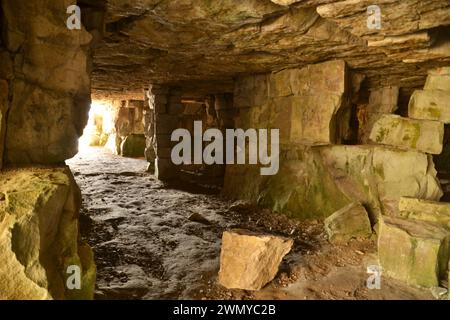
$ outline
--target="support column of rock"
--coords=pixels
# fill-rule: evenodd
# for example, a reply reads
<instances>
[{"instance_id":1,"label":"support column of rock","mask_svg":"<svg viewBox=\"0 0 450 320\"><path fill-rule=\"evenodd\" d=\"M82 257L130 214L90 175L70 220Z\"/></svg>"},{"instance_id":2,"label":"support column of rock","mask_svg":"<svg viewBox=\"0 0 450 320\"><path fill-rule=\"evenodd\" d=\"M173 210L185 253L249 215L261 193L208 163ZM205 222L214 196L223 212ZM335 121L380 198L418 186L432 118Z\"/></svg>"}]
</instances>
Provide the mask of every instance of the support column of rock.
<instances>
[{"instance_id":1,"label":"support column of rock","mask_svg":"<svg viewBox=\"0 0 450 320\"><path fill-rule=\"evenodd\" d=\"M387 275L416 286L429 287L439 286L448 278L450 254L450 204L424 200L419 198L411 198L403 197L399 200L397 217L382 217L378 242L380 264ZM385 115L375 124L370 138L376 142L394 146L400 148L415 149L419 151L434 154L440 154L442 150L443 140L444 123L450 123L450 68L443 68L436 70L430 71L424 90L416 90L411 97L408 109L408 118L390 115Z\"/></svg>"},{"instance_id":2,"label":"support column of rock","mask_svg":"<svg viewBox=\"0 0 450 320\"><path fill-rule=\"evenodd\" d=\"M154 97L147 88L144 92L144 108L143 113L144 129L144 133L146 138L145 159L149 162L148 171L153 173L156 158L155 145L156 141L155 140L155 120Z\"/></svg>"},{"instance_id":3,"label":"support column of rock","mask_svg":"<svg viewBox=\"0 0 450 320\"><path fill-rule=\"evenodd\" d=\"M155 173L156 177L161 180L171 180L175 178L178 170L171 160L171 150L173 143L171 140L171 133L177 128L178 122L178 116L181 111L182 113L181 92L179 89L153 85L150 91L153 96L155 117L155 144L156 148Z\"/></svg>"}]
</instances>

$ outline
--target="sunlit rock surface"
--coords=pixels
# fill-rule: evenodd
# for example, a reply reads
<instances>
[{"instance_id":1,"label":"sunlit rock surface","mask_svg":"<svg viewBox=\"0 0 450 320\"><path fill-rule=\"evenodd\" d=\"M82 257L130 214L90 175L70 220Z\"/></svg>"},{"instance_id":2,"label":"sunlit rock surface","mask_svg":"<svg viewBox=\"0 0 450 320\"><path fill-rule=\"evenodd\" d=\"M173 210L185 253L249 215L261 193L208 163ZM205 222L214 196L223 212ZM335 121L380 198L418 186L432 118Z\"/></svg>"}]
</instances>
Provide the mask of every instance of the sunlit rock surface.
<instances>
[{"instance_id":1,"label":"sunlit rock surface","mask_svg":"<svg viewBox=\"0 0 450 320\"><path fill-rule=\"evenodd\" d=\"M92 299L94 290L96 270L91 249L85 244L78 240L78 217L81 200L80 192L68 168L40 169L31 169L9 170L0 174L0 258L2 262L0 268L0 299ZM80 279L81 288L70 290L65 284L69 276L68 267L74 265L81 269Z\"/></svg>"}]
</instances>

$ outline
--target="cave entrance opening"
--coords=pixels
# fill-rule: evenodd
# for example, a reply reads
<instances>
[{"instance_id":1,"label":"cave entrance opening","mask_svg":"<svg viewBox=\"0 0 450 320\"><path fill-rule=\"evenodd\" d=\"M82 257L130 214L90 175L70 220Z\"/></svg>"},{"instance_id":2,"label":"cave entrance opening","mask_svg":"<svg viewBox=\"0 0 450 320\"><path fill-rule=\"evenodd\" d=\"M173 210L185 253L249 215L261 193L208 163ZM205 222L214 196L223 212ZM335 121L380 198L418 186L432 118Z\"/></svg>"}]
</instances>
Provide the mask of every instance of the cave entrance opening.
<instances>
[{"instance_id":1,"label":"cave entrance opening","mask_svg":"<svg viewBox=\"0 0 450 320\"><path fill-rule=\"evenodd\" d=\"M111 142L109 138L114 132L114 115L108 103L100 100L94 100L91 105L88 117L88 121L84 129L83 134L80 138L78 147L80 153L87 153L93 150L93 147L111 147L107 144Z\"/></svg>"}]
</instances>

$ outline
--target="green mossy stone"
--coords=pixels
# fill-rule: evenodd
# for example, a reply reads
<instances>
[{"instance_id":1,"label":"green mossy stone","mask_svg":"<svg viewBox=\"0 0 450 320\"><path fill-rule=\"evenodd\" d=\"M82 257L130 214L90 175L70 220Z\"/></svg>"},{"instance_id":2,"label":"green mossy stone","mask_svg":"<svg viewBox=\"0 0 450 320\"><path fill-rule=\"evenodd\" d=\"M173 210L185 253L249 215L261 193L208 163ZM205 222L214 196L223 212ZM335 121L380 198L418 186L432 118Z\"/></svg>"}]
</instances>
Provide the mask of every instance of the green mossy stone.
<instances>
[{"instance_id":1,"label":"green mossy stone","mask_svg":"<svg viewBox=\"0 0 450 320\"><path fill-rule=\"evenodd\" d=\"M434 223L397 218L387 217L383 217L380 222L380 233L378 239L378 250L379 260L383 270L387 275L405 282L411 285L423 287L431 287L438 286L441 280L445 279L449 259L450 231Z\"/></svg>"},{"instance_id":2,"label":"green mossy stone","mask_svg":"<svg viewBox=\"0 0 450 320\"><path fill-rule=\"evenodd\" d=\"M125 157L144 157L145 155L146 141L145 135L141 134L131 134L124 139L121 144L121 155Z\"/></svg>"},{"instance_id":3,"label":"green mossy stone","mask_svg":"<svg viewBox=\"0 0 450 320\"><path fill-rule=\"evenodd\" d=\"M437 121L423 120L417 120L401 117L397 115L385 114L378 119L374 124L369 139L376 143L406 149L415 150L432 154L441 154L443 147L443 143L444 127L443 123Z\"/></svg>"},{"instance_id":4,"label":"green mossy stone","mask_svg":"<svg viewBox=\"0 0 450 320\"><path fill-rule=\"evenodd\" d=\"M450 123L450 87L448 91L436 90L416 90L411 97L408 107L408 116L415 119L431 120L440 121L446 123ZM437 86L437 82L433 84L429 86ZM436 80L432 81L436 82Z\"/></svg>"}]
</instances>

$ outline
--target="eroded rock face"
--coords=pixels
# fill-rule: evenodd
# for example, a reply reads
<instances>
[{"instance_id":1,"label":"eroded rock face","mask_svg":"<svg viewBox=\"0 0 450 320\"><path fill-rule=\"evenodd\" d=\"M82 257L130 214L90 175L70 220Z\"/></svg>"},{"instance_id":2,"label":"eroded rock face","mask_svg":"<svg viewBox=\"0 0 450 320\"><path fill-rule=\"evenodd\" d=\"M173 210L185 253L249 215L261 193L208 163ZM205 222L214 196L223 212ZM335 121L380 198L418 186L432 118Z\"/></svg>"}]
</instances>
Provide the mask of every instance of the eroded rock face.
<instances>
[{"instance_id":1,"label":"eroded rock face","mask_svg":"<svg viewBox=\"0 0 450 320\"><path fill-rule=\"evenodd\" d=\"M428 69L448 64L450 60L450 48L448 34L450 3L440 0L421 1L413 0L380 1L382 29L376 30L367 28L367 7L374 4L367 1L309 0L305 1L279 0L212 1L206 0L148 0L142 1L114 0L107 3L108 13L105 38L95 55L94 90L98 95L114 92L121 94L125 91L138 92L150 82L157 83L180 83L188 80L205 81L210 84L213 79L220 87L237 74L262 73L307 65L334 59L345 59L351 68L367 75L367 82L372 87L396 86L413 88L422 85Z\"/></svg>"},{"instance_id":2,"label":"eroded rock face","mask_svg":"<svg viewBox=\"0 0 450 320\"><path fill-rule=\"evenodd\" d=\"M220 261L219 283L228 288L235 288L247 290L258 290L274 279L278 271L279 265L284 256L289 252L293 244L293 240L275 236L258 234L248 231L240 229L233 229L235 230L225 231L222 238L222 245Z\"/></svg>"},{"instance_id":3,"label":"eroded rock face","mask_svg":"<svg viewBox=\"0 0 450 320\"><path fill-rule=\"evenodd\" d=\"M78 213L81 201L80 192L68 168L40 169L32 169L11 170L0 173L0 255L2 263L0 267L0 299L93 299L96 270L91 249L85 244L78 241ZM70 265L78 266L81 271L81 289L69 290L65 283L69 275L67 271Z\"/></svg>"},{"instance_id":4,"label":"eroded rock face","mask_svg":"<svg viewBox=\"0 0 450 320\"><path fill-rule=\"evenodd\" d=\"M450 231L446 228L434 223L421 221L388 217L383 217L378 240L378 251L380 264L386 274L392 277L403 281L411 285L426 287L432 287L439 286L440 281L445 279L447 274L450 251Z\"/></svg>"},{"instance_id":5,"label":"eroded rock face","mask_svg":"<svg viewBox=\"0 0 450 320\"><path fill-rule=\"evenodd\" d=\"M5 151L6 162L13 164L53 164L60 163L76 154L77 150L77 141L87 121L87 113L90 102L89 45L93 37L85 30L70 30L66 27L67 7L73 3L67 0L39 1L21 2L2 1L2 9L4 16L4 43L14 62L11 72L14 76L9 88L10 102L6 132Z\"/></svg>"}]
</instances>

